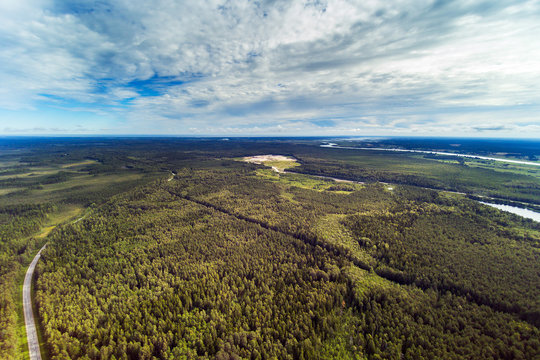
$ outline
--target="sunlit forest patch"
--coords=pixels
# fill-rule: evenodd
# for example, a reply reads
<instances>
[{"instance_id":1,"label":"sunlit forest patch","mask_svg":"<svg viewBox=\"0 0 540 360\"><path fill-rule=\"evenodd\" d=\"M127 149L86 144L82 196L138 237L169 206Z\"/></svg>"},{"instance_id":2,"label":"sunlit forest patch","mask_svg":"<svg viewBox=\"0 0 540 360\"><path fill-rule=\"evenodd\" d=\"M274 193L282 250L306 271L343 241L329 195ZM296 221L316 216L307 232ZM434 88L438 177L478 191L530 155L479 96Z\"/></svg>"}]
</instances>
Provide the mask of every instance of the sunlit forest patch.
<instances>
[{"instance_id":1,"label":"sunlit forest patch","mask_svg":"<svg viewBox=\"0 0 540 360\"><path fill-rule=\"evenodd\" d=\"M36 295L38 318L45 352L53 359L78 358L162 358L285 359L332 358L336 359L503 358L530 359L540 353L539 260L540 228L538 224L485 206L461 194L410 185L417 177L394 178L393 161L426 161L402 156L385 163L370 162L377 170L366 168L359 157L338 159L315 147L249 142L241 146L190 142L164 145L157 140L152 151L147 140L77 150L67 145L55 152L39 150L38 154L3 158L10 163L3 171L7 176L49 169L52 173L0 179L1 201L0 209L2 310L11 316L3 317L0 350L1 358L25 356L17 282L33 255L45 243L49 243L37 266ZM233 160L261 151L268 154L286 153L300 165L280 173L265 165ZM458 178L445 177L444 167L428 176L449 186ZM509 180L508 174L487 171L495 184ZM519 178L511 185L526 186L525 178ZM430 171L424 164L413 171ZM452 168L452 173L469 170Z\"/></svg>"},{"instance_id":2,"label":"sunlit forest patch","mask_svg":"<svg viewBox=\"0 0 540 360\"><path fill-rule=\"evenodd\" d=\"M479 216L469 200L440 196L436 193L400 186L390 192L382 185L367 185L347 194L318 191L254 176L255 170L216 163L209 167L187 172L180 169L172 182L162 181L115 198L94 217L87 218L75 227L69 227L55 237L56 247L51 247L44 256L39 296L44 318L78 319L46 329L54 354L66 353L73 358L79 354L97 352L80 340L79 333L87 334L109 354L146 354L161 357L248 357L312 358L318 353L330 358L354 358L359 354L368 358L469 357L504 357L509 351L524 359L540 350L534 339L538 334L533 313L539 308L533 301L536 289L527 295L518 290L533 281L537 266L533 250L526 241L495 239L497 223ZM58 282L80 304L96 304L90 314L103 314L97 317L79 316L63 304L53 288ZM510 248L503 253L497 242L514 245L515 259L500 265L490 261L480 264L454 252L457 246L471 247L471 259L511 256ZM99 323L109 317L125 320L128 315L132 322L124 320L116 331L107 335L92 330L92 326L77 331L76 323ZM485 236L457 222L432 223L442 215L485 221ZM435 242L423 242L423 233L439 229L447 234ZM143 326L142 308L146 319L156 319L156 333ZM113 292L124 305L116 307L107 299ZM468 240L454 243L466 233L475 242L482 242L481 249ZM147 340L133 341L134 329L145 334ZM506 305L503 299L512 299L520 308ZM154 334L171 333L162 342ZM157 319L162 312L169 314L162 323ZM450 261L456 264L449 273L439 263L449 268ZM502 287L495 286L491 276L496 276ZM516 331L520 334L520 343L511 337ZM80 274L66 279L64 272ZM414 241L406 239L407 234L421 239ZM522 273L520 280L512 275L514 271ZM294 202L283 199L283 193L288 194ZM112 307L117 309L113 314L105 312ZM133 344L124 349L122 343Z\"/></svg>"}]
</instances>

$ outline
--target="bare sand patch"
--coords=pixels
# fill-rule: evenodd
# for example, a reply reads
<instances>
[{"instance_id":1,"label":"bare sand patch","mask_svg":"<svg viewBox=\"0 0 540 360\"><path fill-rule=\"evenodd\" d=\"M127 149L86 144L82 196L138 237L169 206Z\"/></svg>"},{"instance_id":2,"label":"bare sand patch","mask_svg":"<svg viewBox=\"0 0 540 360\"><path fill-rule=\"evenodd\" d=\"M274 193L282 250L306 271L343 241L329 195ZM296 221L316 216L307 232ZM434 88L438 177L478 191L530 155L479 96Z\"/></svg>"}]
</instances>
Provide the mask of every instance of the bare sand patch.
<instances>
[{"instance_id":1,"label":"bare sand patch","mask_svg":"<svg viewBox=\"0 0 540 360\"><path fill-rule=\"evenodd\" d=\"M281 155L259 155L255 156L245 157L242 160L247 162L261 164L265 162L284 161L289 161L294 162L297 160L293 158Z\"/></svg>"},{"instance_id":2,"label":"bare sand patch","mask_svg":"<svg viewBox=\"0 0 540 360\"><path fill-rule=\"evenodd\" d=\"M271 154L267 155L261 155L244 157L240 160L251 163L260 164L270 167L274 171L278 173L284 173L286 169L294 167L300 165L295 158L281 155L274 155Z\"/></svg>"}]
</instances>

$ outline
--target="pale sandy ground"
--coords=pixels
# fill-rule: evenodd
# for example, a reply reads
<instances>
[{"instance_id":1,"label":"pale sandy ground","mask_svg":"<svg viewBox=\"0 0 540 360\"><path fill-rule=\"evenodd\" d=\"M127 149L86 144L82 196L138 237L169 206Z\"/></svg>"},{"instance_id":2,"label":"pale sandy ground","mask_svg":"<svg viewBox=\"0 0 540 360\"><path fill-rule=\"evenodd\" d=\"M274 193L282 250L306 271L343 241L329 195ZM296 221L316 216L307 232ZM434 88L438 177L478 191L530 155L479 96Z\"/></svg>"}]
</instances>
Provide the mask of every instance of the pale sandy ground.
<instances>
[{"instance_id":1,"label":"pale sandy ground","mask_svg":"<svg viewBox=\"0 0 540 360\"><path fill-rule=\"evenodd\" d=\"M293 162L298 161L294 158L281 155L257 155L259 156L244 157L242 160L247 162L259 164L264 164L264 162L279 161L284 161ZM356 183L363 184L363 182L360 182L342 179L325 176L311 175L315 177L330 179L337 182L350 183ZM272 170L278 173L288 173L284 169L280 169L275 166L271 166Z\"/></svg>"},{"instance_id":2,"label":"pale sandy ground","mask_svg":"<svg viewBox=\"0 0 540 360\"><path fill-rule=\"evenodd\" d=\"M263 164L266 162L294 162L297 160L293 158L280 155L259 155L257 156L245 157L244 156L243 161L251 163L259 164ZM279 168L275 166L271 166L272 170L278 173L285 173L285 169L279 169Z\"/></svg>"},{"instance_id":3,"label":"pale sandy ground","mask_svg":"<svg viewBox=\"0 0 540 360\"><path fill-rule=\"evenodd\" d=\"M296 159L289 157L288 157L281 155L260 155L256 156L244 157L243 160L247 162L260 164L264 162L273 161L289 161L293 162L297 160Z\"/></svg>"}]
</instances>

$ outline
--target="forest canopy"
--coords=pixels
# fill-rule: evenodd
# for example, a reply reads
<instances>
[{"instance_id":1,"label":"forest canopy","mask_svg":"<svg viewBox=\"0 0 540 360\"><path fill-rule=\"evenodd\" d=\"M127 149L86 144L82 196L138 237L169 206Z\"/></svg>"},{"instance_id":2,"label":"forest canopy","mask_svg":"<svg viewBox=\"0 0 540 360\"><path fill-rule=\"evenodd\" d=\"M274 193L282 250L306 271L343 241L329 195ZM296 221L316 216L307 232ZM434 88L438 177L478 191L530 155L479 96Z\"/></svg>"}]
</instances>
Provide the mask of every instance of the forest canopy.
<instances>
[{"instance_id":1,"label":"forest canopy","mask_svg":"<svg viewBox=\"0 0 540 360\"><path fill-rule=\"evenodd\" d=\"M245 142L163 141L141 139L101 145L90 141L84 149L66 144L45 144L18 157L19 165L6 165L4 189L21 188L1 196L0 227L2 234L2 283L5 289L2 311L10 317L3 317L0 350L4 358L15 358L17 333L16 296L13 289L19 275L40 245L48 243L36 268L35 297L46 355L53 359L167 359L190 358L240 359L421 359L442 358L531 359L540 355L540 224L487 207L461 194L427 189L402 180L389 185L356 170L373 166L357 157L335 162L332 151L300 143ZM281 154L296 159L300 165L278 170L237 160L247 155ZM35 235L61 213L65 216L43 238ZM501 198L508 173L492 181L494 191ZM307 174L343 176L360 182L340 182ZM425 161L439 162L435 159L419 159L416 171L423 171ZM467 189L472 192L478 184L471 181ZM390 174L379 168L380 177ZM58 152L43 152L49 146Z\"/></svg>"}]
</instances>

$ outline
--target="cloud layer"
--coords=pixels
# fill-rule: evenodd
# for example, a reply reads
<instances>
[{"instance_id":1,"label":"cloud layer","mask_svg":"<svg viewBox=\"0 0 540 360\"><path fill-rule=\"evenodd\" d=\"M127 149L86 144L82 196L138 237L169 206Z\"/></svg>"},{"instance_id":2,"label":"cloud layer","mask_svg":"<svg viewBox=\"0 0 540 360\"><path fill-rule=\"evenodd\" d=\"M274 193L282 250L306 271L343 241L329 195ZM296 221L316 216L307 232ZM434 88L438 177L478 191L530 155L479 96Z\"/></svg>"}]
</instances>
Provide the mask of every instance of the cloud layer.
<instances>
[{"instance_id":1,"label":"cloud layer","mask_svg":"<svg viewBox=\"0 0 540 360\"><path fill-rule=\"evenodd\" d=\"M186 134L269 135L419 135L540 136L540 47L536 45L540 31L540 3L536 1L365 1L328 0L300 1L163 1L5 0L0 3L0 110L0 132L11 133L53 128L57 132ZM64 119L58 122L54 115L60 113Z\"/></svg>"}]
</instances>

